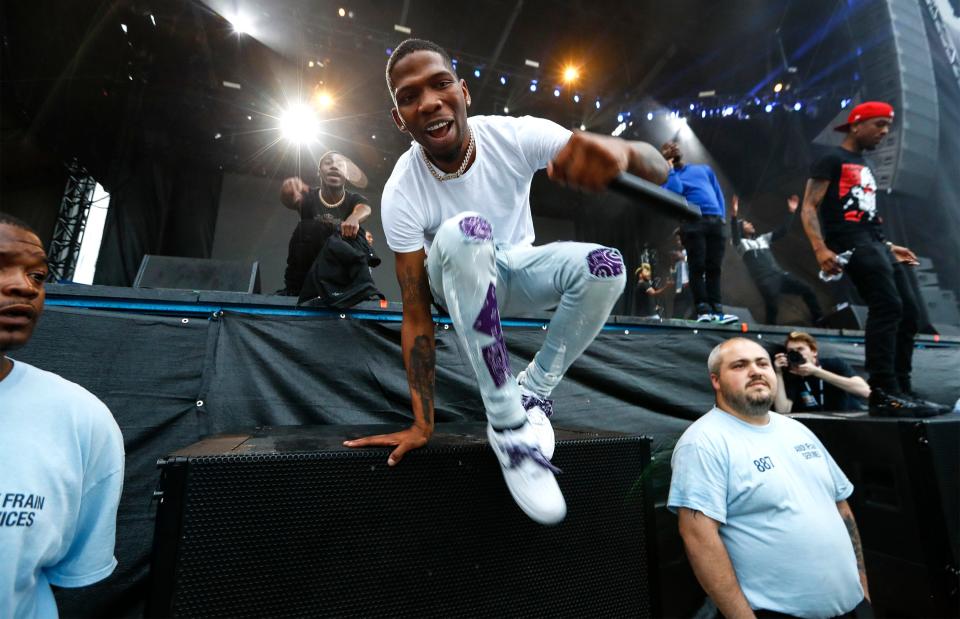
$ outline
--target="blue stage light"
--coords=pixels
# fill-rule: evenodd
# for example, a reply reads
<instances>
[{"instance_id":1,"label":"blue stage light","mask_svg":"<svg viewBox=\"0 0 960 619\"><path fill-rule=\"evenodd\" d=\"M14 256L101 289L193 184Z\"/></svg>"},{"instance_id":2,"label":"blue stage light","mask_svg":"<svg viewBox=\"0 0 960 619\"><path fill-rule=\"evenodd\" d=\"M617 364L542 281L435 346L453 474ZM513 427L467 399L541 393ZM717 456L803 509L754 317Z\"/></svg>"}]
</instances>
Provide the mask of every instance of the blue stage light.
<instances>
[{"instance_id":1,"label":"blue stage light","mask_svg":"<svg viewBox=\"0 0 960 619\"><path fill-rule=\"evenodd\" d=\"M502 76L499 79L501 85L506 85L507 81L506 77Z\"/></svg>"},{"instance_id":2,"label":"blue stage light","mask_svg":"<svg viewBox=\"0 0 960 619\"><path fill-rule=\"evenodd\" d=\"M474 76L477 78L479 78L481 74L481 73L480 69L475 69L474 72Z\"/></svg>"},{"instance_id":3,"label":"blue stage light","mask_svg":"<svg viewBox=\"0 0 960 619\"><path fill-rule=\"evenodd\" d=\"M573 98L573 100L575 103L579 103L580 102L580 98L579 94L575 94Z\"/></svg>"},{"instance_id":4,"label":"blue stage light","mask_svg":"<svg viewBox=\"0 0 960 619\"><path fill-rule=\"evenodd\" d=\"M598 111L600 108L600 101L601 100L597 99L595 101L595 107Z\"/></svg>"},{"instance_id":5,"label":"blue stage light","mask_svg":"<svg viewBox=\"0 0 960 619\"><path fill-rule=\"evenodd\" d=\"M649 121L653 119L654 115L652 112L648 112L647 115L647 120Z\"/></svg>"},{"instance_id":6,"label":"blue stage light","mask_svg":"<svg viewBox=\"0 0 960 619\"><path fill-rule=\"evenodd\" d=\"M617 119L618 123L622 123L624 119L624 117L622 113L621 113L617 115Z\"/></svg>"},{"instance_id":7,"label":"blue stage light","mask_svg":"<svg viewBox=\"0 0 960 619\"><path fill-rule=\"evenodd\" d=\"M773 105L769 103L764 107L765 112L769 113L772 112L773 108Z\"/></svg>"},{"instance_id":8,"label":"blue stage light","mask_svg":"<svg viewBox=\"0 0 960 619\"><path fill-rule=\"evenodd\" d=\"M800 102L796 102L793 107L794 110L796 111L800 111L802 108L802 103Z\"/></svg>"},{"instance_id":9,"label":"blue stage light","mask_svg":"<svg viewBox=\"0 0 960 619\"><path fill-rule=\"evenodd\" d=\"M555 88L553 92L553 93L555 97L559 97L560 95L560 90L559 88Z\"/></svg>"}]
</instances>

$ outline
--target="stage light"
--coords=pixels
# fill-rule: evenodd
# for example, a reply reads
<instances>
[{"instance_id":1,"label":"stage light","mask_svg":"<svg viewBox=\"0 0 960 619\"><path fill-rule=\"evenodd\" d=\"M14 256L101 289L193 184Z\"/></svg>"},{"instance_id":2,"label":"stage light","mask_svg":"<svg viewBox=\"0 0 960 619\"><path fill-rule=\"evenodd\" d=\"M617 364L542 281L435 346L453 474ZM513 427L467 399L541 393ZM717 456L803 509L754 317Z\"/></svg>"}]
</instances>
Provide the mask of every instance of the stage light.
<instances>
[{"instance_id":1,"label":"stage light","mask_svg":"<svg viewBox=\"0 0 960 619\"><path fill-rule=\"evenodd\" d=\"M614 137L618 137L625 131L627 127L626 123L620 122L618 125L610 134Z\"/></svg>"},{"instance_id":2,"label":"stage light","mask_svg":"<svg viewBox=\"0 0 960 619\"><path fill-rule=\"evenodd\" d=\"M313 68L315 64L312 60L308 62L308 67Z\"/></svg>"},{"instance_id":3,"label":"stage light","mask_svg":"<svg viewBox=\"0 0 960 619\"><path fill-rule=\"evenodd\" d=\"M701 113L701 118L705 118L707 114L705 110L702 110Z\"/></svg>"},{"instance_id":4,"label":"stage light","mask_svg":"<svg viewBox=\"0 0 960 619\"><path fill-rule=\"evenodd\" d=\"M585 131L586 129L585 125L582 122L579 127L581 131Z\"/></svg>"},{"instance_id":5,"label":"stage light","mask_svg":"<svg viewBox=\"0 0 960 619\"><path fill-rule=\"evenodd\" d=\"M843 98L840 105L841 109L843 109L847 107L851 101L850 99L844 98L844 100Z\"/></svg>"},{"instance_id":6,"label":"stage light","mask_svg":"<svg viewBox=\"0 0 960 619\"><path fill-rule=\"evenodd\" d=\"M214 140L219 140L222 136L223 135L219 132L214 135Z\"/></svg>"},{"instance_id":7,"label":"stage light","mask_svg":"<svg viewBox=\"0 0 960 619\"><path fill-rule=\"evenodd\" d=\"M504 106L503 111L504 114L509 114L509 108L506 106Z\"/></svg>"},{"instance_id":8,"label":"stage light","mask_svg":"<svg viewBox=\"0 0 960 619\"><path fill-rule=\"evenodd\" d=\"M563 69L563 81L569 84L575 82L579 78L580 74L578 69L571 65L569 65Z\"/></svg>"},{"instance_id":9,"label":"stage light","mask_svg":"<svg viewBox=\"0 0 960 619\"><path fill-rule=\"evenodd\" d=\"M341 17L345 17L346 15L346 10L342 7L341 6L338 10L338 15Z\"/></svg>"},{"instance_id":10,"label":"stage light","mask_svg":"<svg viewBox=\"0 0 960 619\"><path fill-rule=\"evenodd\" d=\"M317 118L312 108L305 104L300 103L292 106L281 114L279 128L283 137L296 144L303 144L312 141L316 136L319 126Z\"/></svg>"},{"instance_id":11,"label":"stage light","mask_svg":"<svg viewBox=\"0 0 960 619\"><path fill-rule=\"evenodd\" d=\"M457 58L453 58L451 61L452 64L455 70L458 66L458 60Z\"/></svg>"},{"instance_id":12,"label":"stage light","mask_svg":"<svg viewBox=\"0 0 960 619\"><path fill-rule=\"evenodd\" d=\"M122 30L125 34L128 33L128 28L126 24L122 23L121 22L120 26Z\"/></svg>"},{"instance_id":13,"label":"stage light","mask_svg":"<svg viewBox=\"0 0 960 619\"><path fill-rule=\"evenodd\" d=\"M600 101L601 100L597 99L595 101L595 107L598 111L600 108Z\"/></svg>"},{"instance_id":14,"label":"stage light","mask_svg":"<svg viewBox=\"0 0 960 619\"><path fill-rule=\"evenodd\" d=\"M376 140L376 134L372 134L371 137L371 139Z\"/></svg>"},{"instance_id":15,"label":"stage light","mask_svg":"<svg viewBox=\"0 0 960 619\"><path fill-rule=\"evenodd\" d=\"M692 111L695 109L695 106L692 102L689 106L689 110Z\"/></svg>"},{"instance_id":16,"label":"stage light","mask_svg":"<svg viewBox=\"0 0 960 619\"><path fill-rule=\"evenodd\" d=\"M579 94L575 94L573 98L573 100L575 103L579 103L580 102L580 98Z\"/></svg>"},{"instance_id":17,"label":"stage light","mask_svg":"<svg viewBox=\"0 0 960 619\"><path fill-rule=\"evenodd\" d=\"M765 112L769 113L772 112L773 108L773 105L769 103L767 104L766 104L764 108Z\"/></svg>"},{"instance_id":18,"label":"stage light","mask_svg":"<svg viewBox=\"0 0 960 619\"><path fill-rule=\"evenodd\" d=\"M321 91L316 94L314 98L315 103L318 108L322 109L328 109L332 107L334 103L334 99L329 93Z\"/></svg>"},{"instance_id":19,"label":"stage light","mask_svg":"<svg viewBox=\"0 0 960 619\"><path fill-rule=\"evenodd\" d=\"M621 113L617 115L617 119L618 123L622 123L624 119L624 117L622 113Z\"/></svg>"},{"instance_id":20,"label":"stage light","mask_svg":"<svg viewBox=\"0 0 960 619\"><path fill-rule=\"evenodd\" d=\"M480 69L475 69L474 72L473 71L475 77L478 78L480 77L481 73Z\"/></svg>"},{"instance_id":21,"label":"stage light","mask_svg":"<svg viewBox=\"0 0 960 619\"><path fill-rule=\"evenodd\" d=\"M560 90L559 88L555 88L553 92L553 93L555 97L559 97L560 95Z\"/></svg>"},{"instance_id":22,"label":"stage light","mask_svg":"<svg viewBox=\"0 0 960 619\"><path fill-rule=\"evenodd\" d=\"M783 84L778 82L779 83L776 83L773 89L775 93L777 93L781 92L783 88Z\"/></svg>"},{"instance_id":23,"label":"stage light","mask_svg":"<svg viewBox=\"0 0 960 619\"><path fill-rule=\"evenodd\" d=\"M648 121L650 121L653 119L654 115L652 112L648 112L646 116Z\"/></svg>"},{"instance_id":24,"label":"stage light","mask_svg":"<svg viewBox=\"0 0 960 619\"><path fill-rule=\"evenodd\" d=\"M238 13L231 17L228 18L235 33L239 35L248 34L252 34L253 28L253 22L245 15Z\"/></svg>"},{"instance_id":25,"label":"stage light","mask_svg":"<svg viewBox=\"0 0 960 619\"><path fill-rule=\"evenodd\" d=\"M501 76L499 79L501 85L506 85L507 81L507 80L505 76Z\"/></svg>"},{"instance_id":26,"label":"stage light","mask_svg":"<svg viewBox=\"0 0 960 619\"><path fill-rule=\"evenodd\" d=\"M391 56L393 52L393 48L386 48L386 54L389 58Z\"/></svg>"},{"instance_id":27,"label":"stage light","mask_svg":"<svg viewBox=\"0 0 960 619\"><path fill-rule=\"evenodd\" d=\"M802 103L800 102L796 102L793 107L794 111L800 111L802 108Z\"/></svg>"},{"instance_id":28,"label":"stage light","mask_svg":"<svg viewBox=\"0 0 960 619\"><path fill-rule=\"evenodd\" d=\"M153 14L151 14L150 13L149 18L153 26L156 27L156 20Z\"/></svg>"},{"instance_id":29,"label":"stage light","mask_svg":"<svg viewBox=\"0 0 960 619\"><path fill-rule=\"evenodd\" d=\"M725 106L720 114L724 117L731 116L734 112L734 107L732 106Z\"/></svg>"},{"instance_id":30,"label":"stage light","mask_svg":"<svg viewBox=\"0 0 960 619\"><path fill-rule=\"evenodd\" d=\"M535 80L533 81L532 81L529 87L529 90L532 92L536 92L537 90L537 84Z\"/></svg>"}]
</instances>

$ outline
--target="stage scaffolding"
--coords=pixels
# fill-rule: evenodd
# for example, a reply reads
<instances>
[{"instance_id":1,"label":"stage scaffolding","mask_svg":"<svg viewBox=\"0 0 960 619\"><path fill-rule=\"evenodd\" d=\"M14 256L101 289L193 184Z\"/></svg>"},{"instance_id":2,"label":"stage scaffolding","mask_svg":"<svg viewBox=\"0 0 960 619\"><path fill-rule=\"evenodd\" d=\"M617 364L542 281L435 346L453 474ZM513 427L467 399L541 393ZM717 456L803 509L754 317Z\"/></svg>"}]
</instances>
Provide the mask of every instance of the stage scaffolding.
<instances>
[{"instance_id":1,"label":"stage scaffolding","mask_svg":"<svg viewBox=\"0 0 960 619\"><path fill-rule=\"evenodd\" d=\"M97 182L75 158L67 165L67 181L49 249L49 268L48 281L55 282L72 280L74 273Z\"/></svg>"}]
</instances>

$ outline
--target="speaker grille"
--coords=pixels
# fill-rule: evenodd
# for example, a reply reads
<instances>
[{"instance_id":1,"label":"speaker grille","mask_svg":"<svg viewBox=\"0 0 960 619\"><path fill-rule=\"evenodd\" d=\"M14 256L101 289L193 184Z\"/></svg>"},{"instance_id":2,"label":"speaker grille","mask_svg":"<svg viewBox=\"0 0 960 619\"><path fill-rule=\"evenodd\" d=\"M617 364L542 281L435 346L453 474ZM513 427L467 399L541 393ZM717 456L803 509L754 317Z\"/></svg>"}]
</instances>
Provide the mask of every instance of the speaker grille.
<instances>
[{"instance_id":1,"label":"speaker grille","mask_svg":"<svg viewBox=\"0 0 960 619\"><path fill-rule=\"evenodd\" d=\"M652 616L646 522L649 513L642 470L649 457L647 440L639 438L608 438L560 442L553 462L565 471L558 477L568 503L568 518L555 528L531 523L512 502L492 453L482 443L412 452L395 470L385 466L385 452L341 452L202 457L188 461L172 609L175 616L414 616Z\"/></svg>"}]
</instances>

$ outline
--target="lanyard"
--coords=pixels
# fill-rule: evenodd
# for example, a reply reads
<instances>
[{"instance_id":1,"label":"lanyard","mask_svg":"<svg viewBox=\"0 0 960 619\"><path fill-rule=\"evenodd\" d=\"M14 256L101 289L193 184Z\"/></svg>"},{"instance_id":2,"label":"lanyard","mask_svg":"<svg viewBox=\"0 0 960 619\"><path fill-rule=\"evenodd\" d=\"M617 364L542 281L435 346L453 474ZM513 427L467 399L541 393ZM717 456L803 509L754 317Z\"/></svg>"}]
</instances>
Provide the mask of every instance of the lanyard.
<instances>
[{"instance_id":1,"label":"lanyard","mask_svg":"<svg viewBox=\"0 0 960 619\"><path fill-rule=\"evenodd\" d=\"M824 389L823 380L819 378L819 389L820 387L819 396L819 402L822 410L824 406ZM808 393L812 394L812 390L808 383L806 379L804 379L804 385Z\"/></svg>"}]
</instances>

